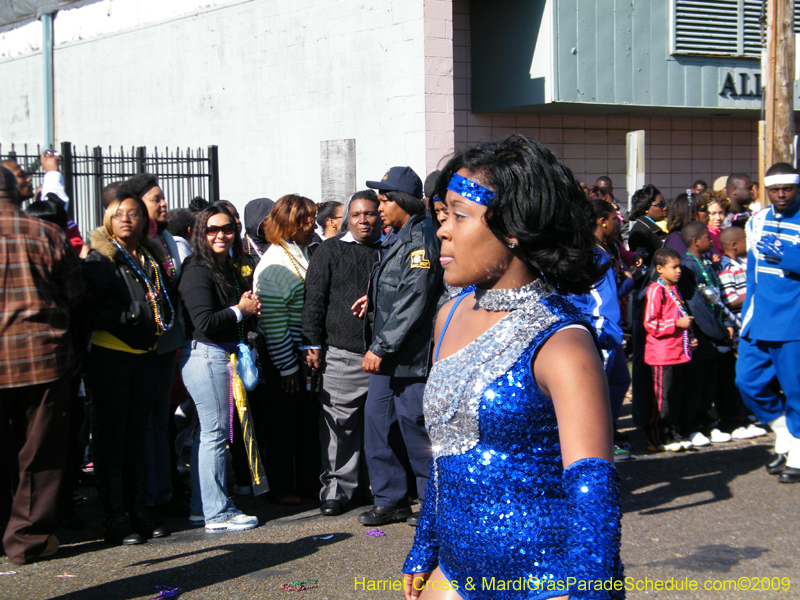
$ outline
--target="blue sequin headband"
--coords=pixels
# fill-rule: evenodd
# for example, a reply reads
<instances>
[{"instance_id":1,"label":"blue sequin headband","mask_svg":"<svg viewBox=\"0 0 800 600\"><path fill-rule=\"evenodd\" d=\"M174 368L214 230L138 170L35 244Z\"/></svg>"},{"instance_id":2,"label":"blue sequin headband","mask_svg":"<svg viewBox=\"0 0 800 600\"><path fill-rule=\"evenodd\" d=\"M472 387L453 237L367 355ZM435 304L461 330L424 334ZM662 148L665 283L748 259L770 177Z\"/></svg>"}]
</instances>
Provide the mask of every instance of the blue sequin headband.
<instances>
[{"instance_id":1,"label":"blue sequin headband","mask_svg":"<svg viewBox=\"0 0 800 600\"><path fill-rule=\"evenodd\" d=\"M448 185L448 190L456 193L461 196L484 206L488 205L496 193L456 173L452 177Z\"/></svg>"}]
</instances>

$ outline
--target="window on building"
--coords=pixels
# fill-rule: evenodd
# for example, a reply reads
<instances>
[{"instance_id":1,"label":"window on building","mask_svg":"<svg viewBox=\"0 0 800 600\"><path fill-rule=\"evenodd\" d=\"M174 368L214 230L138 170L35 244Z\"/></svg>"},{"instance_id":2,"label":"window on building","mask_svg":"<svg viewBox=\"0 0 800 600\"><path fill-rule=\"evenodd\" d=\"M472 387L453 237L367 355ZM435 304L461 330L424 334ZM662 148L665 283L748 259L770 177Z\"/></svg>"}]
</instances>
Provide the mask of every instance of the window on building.
<instances>
[{"instance_id":1,"label":"window on building","mask_svg":"<svg viewBox=\"0 0 800 600\"><path fill-rule=\"evenodd\" d=\"M764 0L673 0L673 53L678 54L696 54L700 55L760 57L762 46L760 22ZM794 32L800 32L800 0L794 0Z\"/></svg>"}]
</instances>

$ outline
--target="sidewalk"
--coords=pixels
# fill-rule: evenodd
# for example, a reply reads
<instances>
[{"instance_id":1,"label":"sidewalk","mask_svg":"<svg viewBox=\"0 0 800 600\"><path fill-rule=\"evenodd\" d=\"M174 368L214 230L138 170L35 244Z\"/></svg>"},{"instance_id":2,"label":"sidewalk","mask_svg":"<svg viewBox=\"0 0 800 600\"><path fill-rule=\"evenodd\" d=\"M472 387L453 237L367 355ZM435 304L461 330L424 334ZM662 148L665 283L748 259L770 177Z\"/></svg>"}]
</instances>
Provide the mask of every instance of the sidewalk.
<instances>
[{"instance_id":1,"label":"sidewalk","mask_svg":"<svg viewBox=\"0 0 800 600\"><path fill-rule=\"evenodd\" d=\"M246 513L259 515L262 525L253 531L210 535L180 519L168 520L173 535L140 546L111 547L102 542L100 524L80 532L58 531L62 547L53 559L18 568L0 557L0 573L16 571L16 575L0 575L0 598L10 600L58 598L74 600L138 600L158 597L157 585L180 589L181 600L233 600L285 598L289 600L402 599L402 591L370 591L367 586L401 578L400 569L413 538L414 529L402 523L382 527L386 537L371 537L355 519L364 508L359 506L338 517L323 518L311 502L294 509L267 504L258 499L237 497L237 503ZM643 454L633 434L634 459L617 464L623 481L623 560L633 585L643 585L648 577L651 590L655 580L698 581L698 591L631 591L627 598L693 599L785 598L800 597L800 575L797 515L800 498L800 486L781 485L762 468L770 456L772 436L718 445L678 454ZM792 579L790 591L703 591L703 583L747 578L751 585L778 585L786 577ZM100 521L100 505L93 490L87 490L90 498L79 507L79 514L88 521ZM319 587L299 592L281 591L280 585L317 578Z\"/></svg>"}]
</instances>

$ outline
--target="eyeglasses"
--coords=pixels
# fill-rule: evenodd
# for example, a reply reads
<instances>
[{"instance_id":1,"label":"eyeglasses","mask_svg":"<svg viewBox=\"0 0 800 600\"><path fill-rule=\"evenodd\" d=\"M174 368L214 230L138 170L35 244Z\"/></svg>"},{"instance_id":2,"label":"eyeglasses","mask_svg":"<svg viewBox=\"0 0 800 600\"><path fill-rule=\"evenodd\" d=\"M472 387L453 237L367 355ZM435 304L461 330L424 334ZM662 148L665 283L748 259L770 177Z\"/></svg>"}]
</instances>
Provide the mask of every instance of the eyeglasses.
<instances>
[{"instance_id":1,"label":"eyeglasses","mask_svg":"<svg viewBox=\"0 0 800 600\"><path fill-rule=\"evenodd\" d=\"M660 201L662 202L654 203L651 205L662 209L666 207L667 205L666 201Z\"/></svg>"},{"instance_id":2,"label":"eyeglasses","mask_svg":"<svg viewBox=\"0 0 800 600\"><path fill-rule=\"evenodd\" d=\"M141 215L139 211L130 211L125 213L118 212L111 216L112 219L118 221L133 221L141 219Z\"/></svg>"},{"instance_id":3,"label":"eyeglasses","mask_svg":"<svg viewBox=\"0 0 800 600\"><path fill-rule=\"evenodd\" d=\"M221 231L225 235L233 235L235 231L235 226L231 224L227 224L222 226L213 225L209 226L206 226L206 235L210 236L214 236Z\"/></svg>"}]
</instances>

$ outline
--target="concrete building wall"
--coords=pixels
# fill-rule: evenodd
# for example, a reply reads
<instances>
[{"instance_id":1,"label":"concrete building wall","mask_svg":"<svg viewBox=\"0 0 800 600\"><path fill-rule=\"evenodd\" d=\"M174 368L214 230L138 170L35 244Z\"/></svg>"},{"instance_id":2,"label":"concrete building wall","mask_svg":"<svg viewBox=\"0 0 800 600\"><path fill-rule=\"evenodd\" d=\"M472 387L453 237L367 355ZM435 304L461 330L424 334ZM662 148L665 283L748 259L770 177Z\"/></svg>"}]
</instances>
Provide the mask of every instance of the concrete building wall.
<instances>
[{"instance_id":1,"label":"concrete building wall","mask_svg":"<svg viewBox=\"0 0 800 600\"><path fill-rule=\"evenodd\" d=\"M430 129L426 117L426 89L432 93L433 76L446 78L441 59L426 63L426 55L448 60L440 43L426 43L425 11L430 9L420 0L379 0L368 5L356 0L297 0L291 3L278 0L219 3L207 9L114 30L105 23L90 32L77 12L95 10L98 4L72 10L71 18L56 17L55 81L58 141L69 140L79 145L185 147L219 145L221 194L241 206L251 198L298 192L315 199L320 197L320 141L355 138L358 188L365 180L380 178L388 166L409 164L424 177L427 148L445 147L447 104ZM41 141L41 53L31 44L27 52L0 51L0 78L15 85L0 87L0 143ZM443 22L440 29L428 28L427 37L445 40L452 34L440 6L449 2L429 0L425 3ZM111 0L112 8L153 0ZM84 23L79 33L65 31L70 23Z\"/></svg>"},{"instance_id":2,"label":"concrete building wall","mask_svg":"<svg viewBox=\"0 0 800 600\"><path fill-rule=\"evenodd\" d=\"M658 109L653 109L654 118L641 118L563 115L541 115L525 113L473 113L471 103L470 48L471 44L469 0L453 0L455 145L459 147L482 141L497 140L515 132L537 139L567 163L578 178L593 184L600 175L609 175L614 182L617 197L623 200L625 184L625 144L627 131L645 129L646 182L656 185L668 199L681 193L697 179L704 179L711 185L715 178L740 170L757 179L757 121L723 118L691 119L657 118Z\"/></svg>"}]
</instances>

